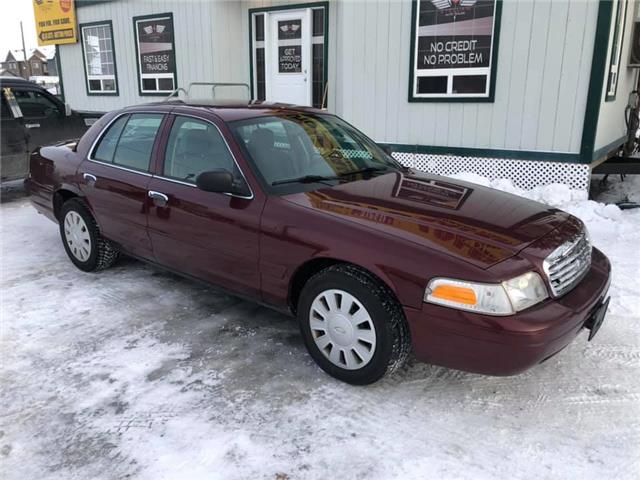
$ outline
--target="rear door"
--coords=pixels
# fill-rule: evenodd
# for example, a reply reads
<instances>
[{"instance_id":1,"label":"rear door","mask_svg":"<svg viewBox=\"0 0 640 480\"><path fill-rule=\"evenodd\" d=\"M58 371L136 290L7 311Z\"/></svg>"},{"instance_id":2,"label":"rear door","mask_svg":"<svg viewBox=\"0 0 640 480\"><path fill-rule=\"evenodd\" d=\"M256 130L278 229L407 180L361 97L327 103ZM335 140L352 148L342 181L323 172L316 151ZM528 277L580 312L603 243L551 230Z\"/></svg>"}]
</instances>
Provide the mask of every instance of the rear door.
<instances>
[{"instance_id":1,"label":"rear door","mask_svg":"<svg viewBox=\"0 0 640 480\"><path fill-rule=\"evenodd\" d=\"M218 126L213 121L175 113L166 142L158 159L158 169L148 186L152 200L149 213L149 230L156 259L159 263L173 269L222 286L230 290L253 297L259 297L260 285L258 270L258 257L260 216L264 202L264 196L254 196L250 189L244 195L233 195L201 191L196 187L195 181L200 172L224 169L233 173L237 183L247 186L246 180Z\"/></svg>"},{"instance_id":2,"label":"rear door","mask_svg":"<svg viewBox=\"0 0 640 480\"><path fill-rule=\"evenodd\" d=\"M148 189L151 178L151 169L157 148L159 134L164 117L162 112L122 114L112 121L89 152L88 158L81 164L78 172L82 182L81 188L94 214L104 236L124 246L127 251L143 258L152 259L153 255L149 236L147 231Z\"/></svg>"}]
</instances>

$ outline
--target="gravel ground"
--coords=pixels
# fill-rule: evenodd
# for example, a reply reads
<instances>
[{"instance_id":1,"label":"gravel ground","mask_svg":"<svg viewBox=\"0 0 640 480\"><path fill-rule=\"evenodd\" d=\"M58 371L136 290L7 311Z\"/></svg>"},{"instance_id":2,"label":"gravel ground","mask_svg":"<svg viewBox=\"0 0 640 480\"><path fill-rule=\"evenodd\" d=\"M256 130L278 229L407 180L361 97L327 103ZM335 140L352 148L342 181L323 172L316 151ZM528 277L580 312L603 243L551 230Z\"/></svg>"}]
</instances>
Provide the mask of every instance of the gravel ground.
<instances>
[{"instance_id":1,"label":"gravel ground","mask_svg":"<svg viewBox=\"0 0 640 480\"><path fill-rule=\"evenodd\" d=\"M0 477L4 479L222 479L433 478L444 479L515 478L636 478L640 467L640 307L632 276L639 271L640 212L629 212L611 225L633 225L614 234L610 227L595 230L595 243L613 258L614 273L612 310L594 341L587 344L586 332L555 358L519 376L503 378L479 376L413 362L397 375L369 387L351 387L325 376L307 356L294 320L129 259L100 274L86 274L75 269L65 255L55 225L36 213L25 198L0 205L2 254L1 291Z\"/></svg>"}]
</instances>

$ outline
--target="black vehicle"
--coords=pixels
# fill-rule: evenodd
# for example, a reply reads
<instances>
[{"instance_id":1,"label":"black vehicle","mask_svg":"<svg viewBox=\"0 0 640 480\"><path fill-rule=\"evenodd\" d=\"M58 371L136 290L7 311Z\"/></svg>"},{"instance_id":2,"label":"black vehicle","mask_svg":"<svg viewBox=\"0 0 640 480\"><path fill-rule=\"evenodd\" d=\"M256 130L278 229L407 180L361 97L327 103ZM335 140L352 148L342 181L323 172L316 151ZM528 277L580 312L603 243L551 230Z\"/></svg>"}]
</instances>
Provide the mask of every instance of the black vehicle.
<instances>
[{"instance_id":1,"label":"black vehicle","mask_svg":"<svg viewBox=\"0 0 640 480\"><path fill-rule=\"evenodd\" d=\"M29 169L28 158L30 153L40 146L72 138L79 138L101 114L87 114L74 111L56 97L40 86L21 78L2 76L0 80L1 106L0 130L1 144L0 156L1 160L0 169L1 181L23 178L28 174Z\"/></svg>"}]
</instances>

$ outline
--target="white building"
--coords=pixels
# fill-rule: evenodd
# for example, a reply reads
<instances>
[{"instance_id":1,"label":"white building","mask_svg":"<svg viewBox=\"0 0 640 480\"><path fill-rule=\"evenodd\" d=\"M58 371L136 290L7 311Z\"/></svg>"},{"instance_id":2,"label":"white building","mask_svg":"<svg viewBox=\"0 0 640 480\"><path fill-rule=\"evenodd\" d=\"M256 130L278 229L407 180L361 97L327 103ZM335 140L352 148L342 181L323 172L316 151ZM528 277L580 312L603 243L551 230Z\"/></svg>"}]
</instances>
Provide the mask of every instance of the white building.
<instances>
[{"instance_id":1,"label":"white building","mask_svg":"<svg viewBox=\"0 0 640 480\"><path fill-rule=\"evenodd\" d=\"M151 102L195 81L250 83L253 98L325 107L352 123L379 142L388 143L404 162L439 173L473 170L491 177L509 177L522 186L559 181L586 188L591 167L616 152L627 136L624 114L630 92L637 88L637 70L629 67L638 2L623 0L337 0L303 3L262 0L249 1L77 0L80 43L58 46L65 100L78 110L106 111L132 104Z\"/></svg>"}]
</instances>

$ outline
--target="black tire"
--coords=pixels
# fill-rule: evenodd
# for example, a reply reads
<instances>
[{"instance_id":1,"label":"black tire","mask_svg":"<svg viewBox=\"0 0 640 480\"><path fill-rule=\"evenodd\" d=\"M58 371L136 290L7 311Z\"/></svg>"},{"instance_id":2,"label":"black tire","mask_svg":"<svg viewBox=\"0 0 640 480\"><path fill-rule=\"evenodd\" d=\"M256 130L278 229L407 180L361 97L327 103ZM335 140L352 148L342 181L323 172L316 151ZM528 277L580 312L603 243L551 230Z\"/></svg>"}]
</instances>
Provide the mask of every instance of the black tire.
<instances>
[{"instance_id":1,"label":"black tire","mask_svg":"<svg viewBox=\"0 0 640 480\"><path fill-rule=\"evenodd\" d=\"M72 198L64 203L60 210L59 221L61 239L66 252L72 262L76 267L85 272L96 272L109 267L119 258L119 251L113 243L103 237L93 216L83 201L79 198ZM90 248L88 257L84 262L73 254L68 244L65 232L64 222L69 212L76 212L84 221L88 233L90 240Z\"/></svg>"},{"instance_id":2,"label":"black tire","mask_svg":"<svg viewBox=\"0 0 640 480\"><path fill-rule=\"evenodd\" d=\"M408 358L411 346L409 330L402 308L389 288L370 273L353 265L341 264L325 269L310 278L303 288L298 304L297 314L304 342L311 356L324 371L335 378L354 385L364 385L372 383L400 368ZM312 303L321 293L332 289L340 289L355 297L367 310L375 328L376 342L373 356L367 364L358 369L348 369L342 368L330 361L315 343L310 324Z\"/></svg>"}]
</instances>

